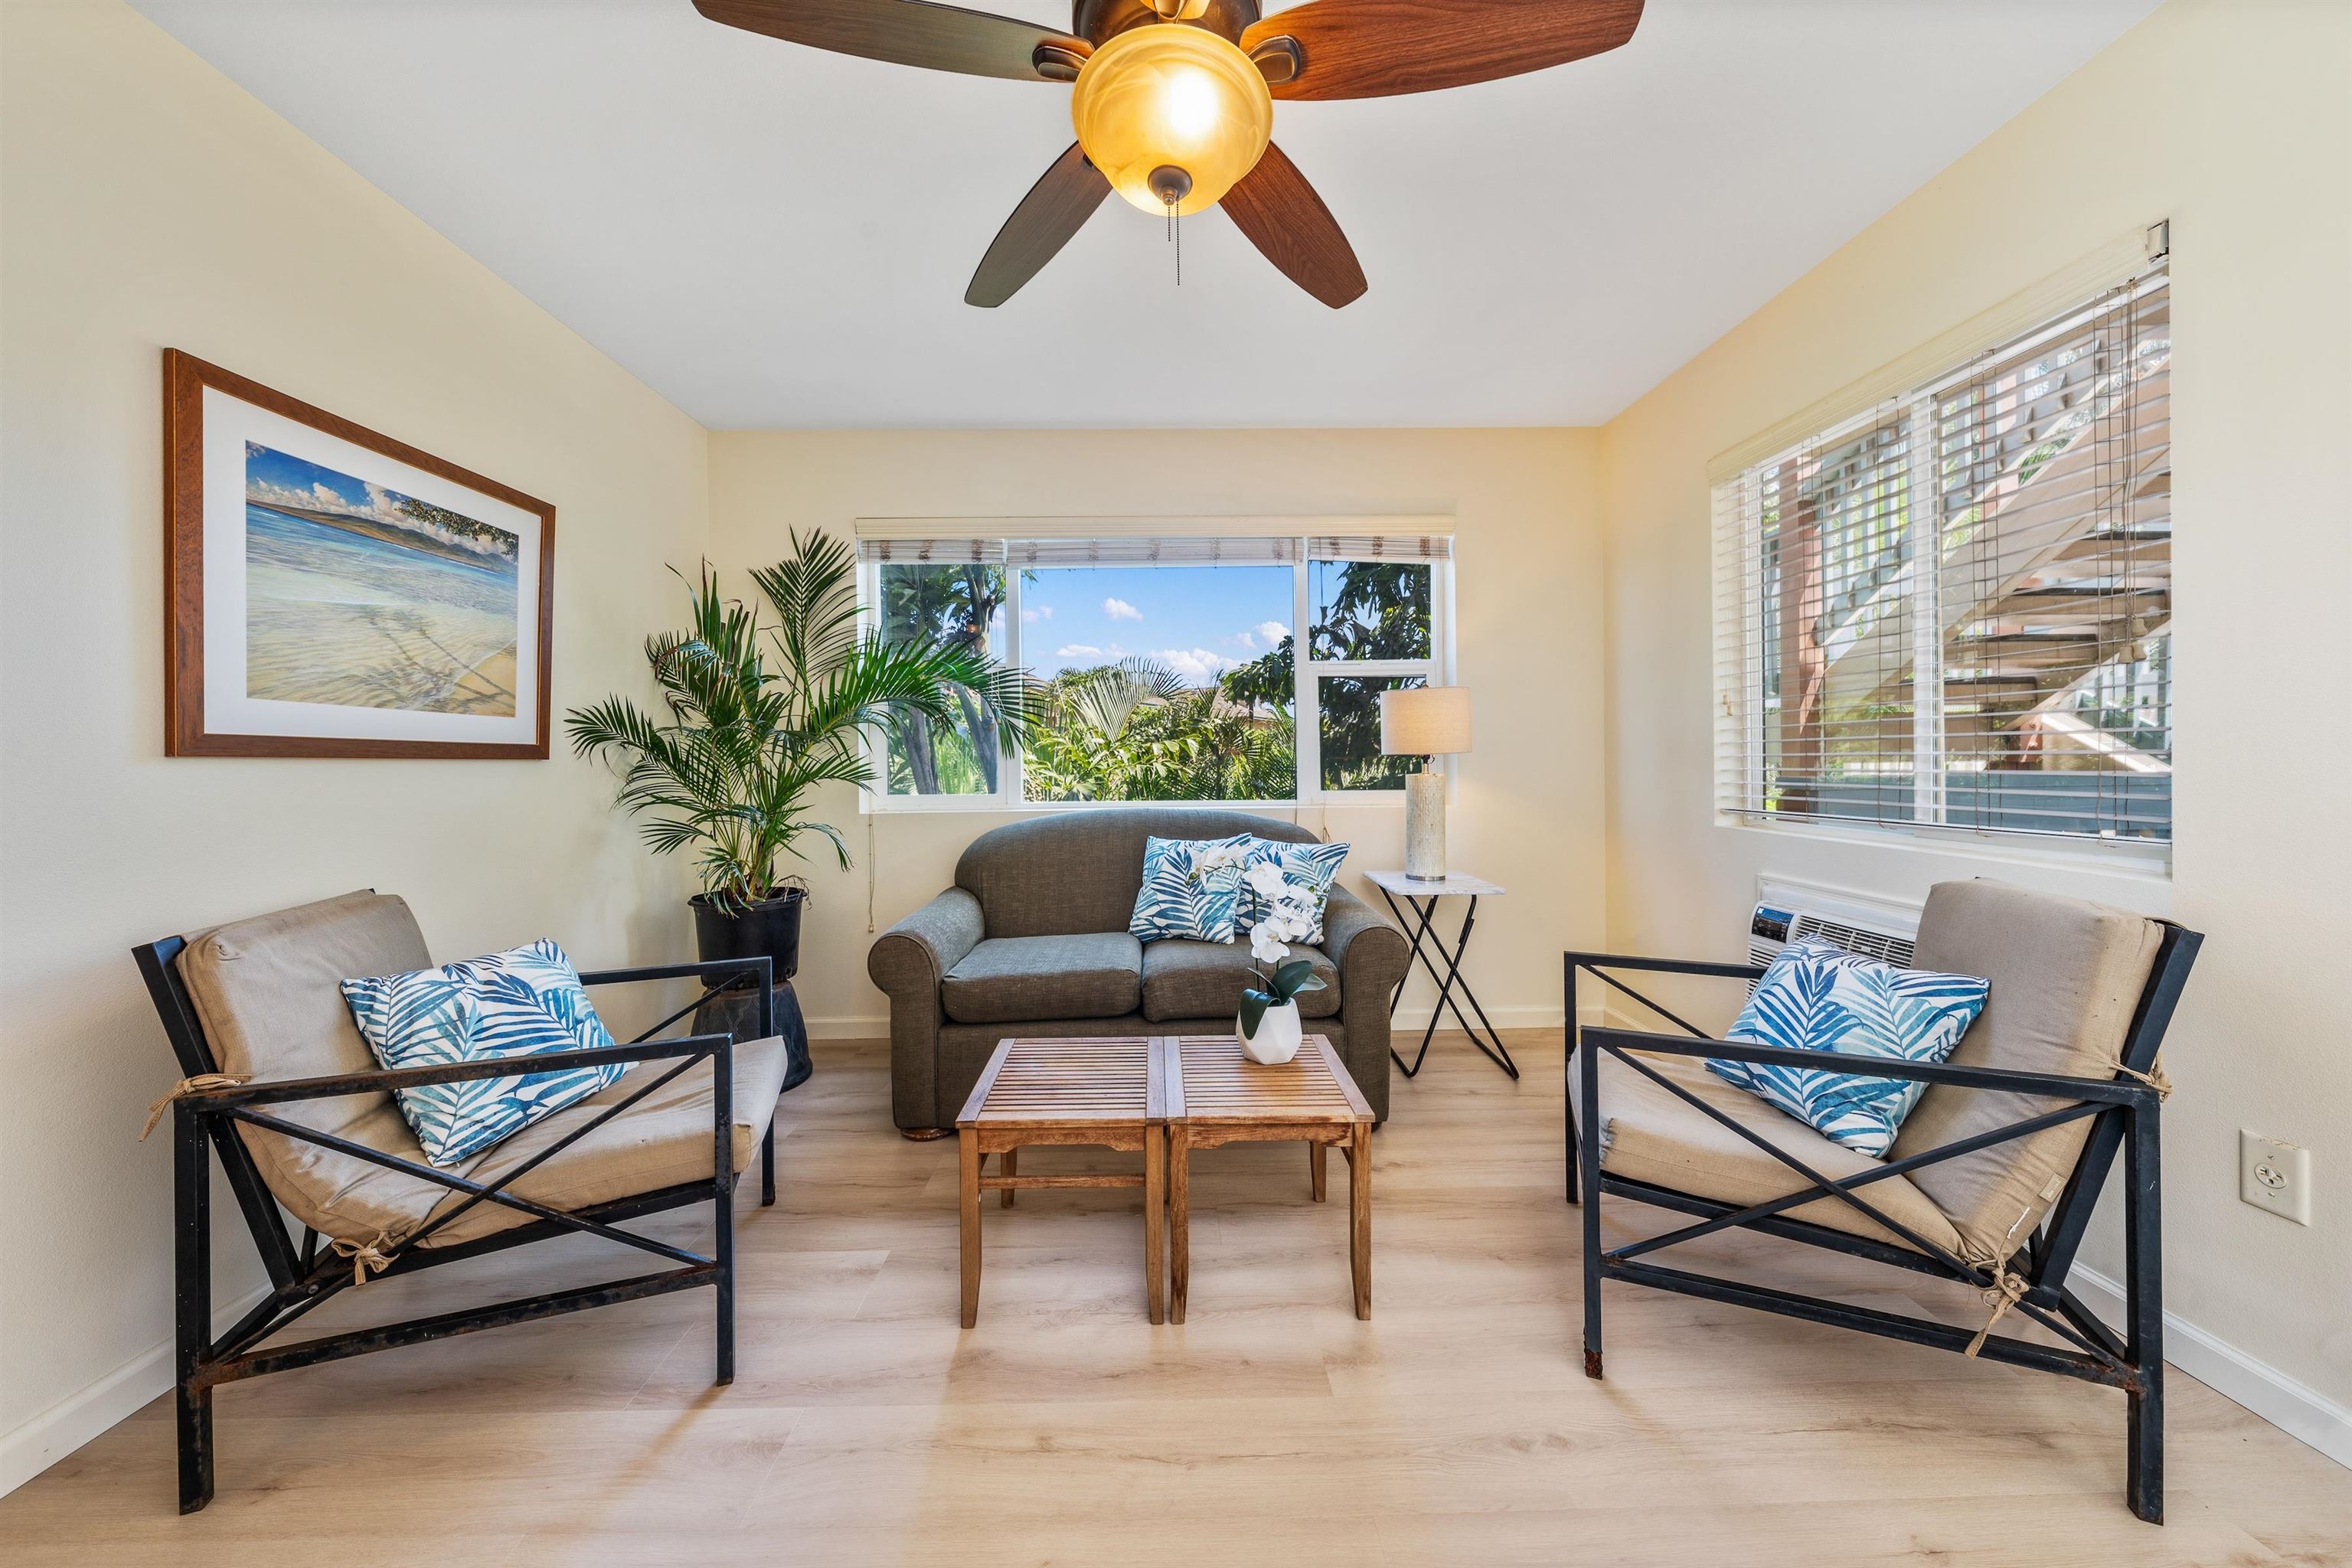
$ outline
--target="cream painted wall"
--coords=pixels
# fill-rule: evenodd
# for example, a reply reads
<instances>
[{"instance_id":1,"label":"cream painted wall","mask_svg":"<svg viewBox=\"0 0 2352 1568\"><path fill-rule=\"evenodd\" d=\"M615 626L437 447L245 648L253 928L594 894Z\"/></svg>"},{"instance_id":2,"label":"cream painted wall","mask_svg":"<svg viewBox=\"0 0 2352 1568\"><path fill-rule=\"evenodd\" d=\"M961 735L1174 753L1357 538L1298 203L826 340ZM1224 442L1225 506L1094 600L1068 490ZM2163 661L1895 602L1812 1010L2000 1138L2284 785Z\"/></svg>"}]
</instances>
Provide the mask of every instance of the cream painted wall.
<instances>
[{"instance_id":1,"label":"cream painted wall","mask_svg":"<svg viewBox=\"0 0 2352 1568\"><path fill-rule=\"evenodd\" d=\"M2210 935L2166 1056L2178 1091L2165 1114L2168 1308L2337 1402L2352 1398L2352 1025L2341 947L2352 929L2352 839L2342 827L2352 742L2341 700L2346 584L2352 583L2352 8L2341 5L2173 0L1608 425L1601 437L1609 559L1610 941L1619 950L1733 953L1761 869L1916 899L1940 878L1996 875L2169 914ZM2121 235L2164 216L2173 220L2179 701L2176 868L2169 884L2096 868L1932 850L1893 840L1835 841L1715 824L1711 798L1709 520L1703 468L1709 458ZM2315 1224L2302 1229L2237 1201L2237 1133L2242 1126L2312 1148ZM2119 1226L2105 1225L2085 1260L2119 1277Z\"/></svg>"},{"instance_id":2,"label":"cream painted wall","mask_svg":"<svg viewBox=\"0 0 2352 1568\"><path fill-rule=\"evenodd\" d=\"M1508 885L1509 895L1484 905L1467 973L1501 1026L1558 1021L1558 952L1601 929L1600 544L1591 431L1360 431L1147 433L845 432L714 434L711 439L712 556L742 585L744 568L777 559L791 528L846 531L856 516L1452 513L1457 517L1456 679L1474 691L1475 751L1460 758L1449 820L1451 861ZM824 1033L875 1033L887 1008L866 977L866 893L863 864L854 874L816 867L800 989L814 1027ZM884 928L949 885L961 847L1006 814L875 815L876 924ZM1402 865L1402 810L1333 807L1326 823L1308 806L1306 820L1354 845L1344 875L1366 897L1365 868ZM852 791L826 803L863 857L863 827ZM1434 997L1424 979L1405 1005Z\"/></svg>"},{"instance_id":3,"label":"cream painted wall","mask_svg":"<svg viewBox=\"0 0 2352 1568\"><path fill-rule=\"evenodd\" d=\"M700 428L161 31L115 0L0 5L0 97L5 97L0 356L5 356L5 614L0 649L0 1490L82 1436L91 1411L110 1420L165 1386L161 1363L140 1363L170 1332L169 1157L165 1140L134 1143L145 1104L178 1075L126 951L136 942L369 884L409 895L436 954L457 956L552 933L586 965L683 955L680 868L650 861L608 811L609 781L565 755L545 763L272 762L162 757L160 352L173 344L552 501L558 510L554 693L559 709L638 676L634 634L672 608L666 562L692 560L707 528L705 436ZM222 1299L233 1300L261 1279L229 1208L219 1242ZM116 1384L60 1415L57 1407L121 1373Z\"/></svg>"}]
</instances>

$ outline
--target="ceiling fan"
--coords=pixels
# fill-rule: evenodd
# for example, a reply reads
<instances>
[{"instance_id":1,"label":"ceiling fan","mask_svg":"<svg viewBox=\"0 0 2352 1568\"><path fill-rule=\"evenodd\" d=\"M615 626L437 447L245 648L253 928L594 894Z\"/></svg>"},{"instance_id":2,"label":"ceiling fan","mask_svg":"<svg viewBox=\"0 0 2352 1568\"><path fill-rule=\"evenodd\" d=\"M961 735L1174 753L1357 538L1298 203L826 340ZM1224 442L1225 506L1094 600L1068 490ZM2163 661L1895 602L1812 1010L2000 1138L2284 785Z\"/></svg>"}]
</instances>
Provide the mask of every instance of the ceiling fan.
<instances>
[{"instance_id":1,"label":"ceiling fan","mask_svg":"<svg viewBox=\"0 0 2352 1568\"><path fill-rule=\"evenodd\" d=\"M1360 296L1368 285L1349 244L1304 175L1271 142L1272 100L1354 99L1435 90L1529 72L1619 47L1633 36L1644 0L1310 0L1265 17L1258 0L1074 0L1069 31L922 0L694 0L702 15L714 21L837 53L962 73L1071 85L1077 138L1019 203L980 262L964 296L968 304L993 308L1013 296L1062 248L1113 189L1139 208L1174 220L1216 204L1282 273L1335 310Z\"/></svg>"}]
</instances>

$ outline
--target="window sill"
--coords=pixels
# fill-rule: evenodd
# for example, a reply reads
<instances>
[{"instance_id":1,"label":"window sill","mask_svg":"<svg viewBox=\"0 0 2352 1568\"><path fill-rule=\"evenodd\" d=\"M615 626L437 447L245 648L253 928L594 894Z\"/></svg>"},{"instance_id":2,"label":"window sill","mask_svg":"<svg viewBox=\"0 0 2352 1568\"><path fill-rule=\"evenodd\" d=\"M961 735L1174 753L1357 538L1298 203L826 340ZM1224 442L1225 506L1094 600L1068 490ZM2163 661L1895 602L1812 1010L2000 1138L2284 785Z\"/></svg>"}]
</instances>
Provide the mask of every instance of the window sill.
<instances>
[{"instance_id":1,"label":"window sill","mask_svg":"<svg viewBox=\"0 0 2352 1568\"><path fill-rule=\"evenodd\" d=\"M1307 810L1356 809L1402 810L1406 803L1405 791L1337 793L1307 800L1003 802L992 797L918 796L876 796L861 791L860 814L875 816L971 815L1007 816L1064 814L1121 809L1194 809L1272 814Z\"/></svg>"},{"instance_id":2,"label":"window sill","mask_svg":"<svg viewBox=\"0 0 2352 1568\"><path fill-rule=\"evenodd\" d=\"M1863 846L1964 857L1970 859L2047 868L2095 871L2106 876L2135 879L2168 889L2172 881L2172 846L2085 839L2033 839L1958 827L1891 825L1878 826L1794 821L1761 821L1743 816L1717 813L1715 825L1720 828L1799 840Z\"/></svg>"}]
</instances>

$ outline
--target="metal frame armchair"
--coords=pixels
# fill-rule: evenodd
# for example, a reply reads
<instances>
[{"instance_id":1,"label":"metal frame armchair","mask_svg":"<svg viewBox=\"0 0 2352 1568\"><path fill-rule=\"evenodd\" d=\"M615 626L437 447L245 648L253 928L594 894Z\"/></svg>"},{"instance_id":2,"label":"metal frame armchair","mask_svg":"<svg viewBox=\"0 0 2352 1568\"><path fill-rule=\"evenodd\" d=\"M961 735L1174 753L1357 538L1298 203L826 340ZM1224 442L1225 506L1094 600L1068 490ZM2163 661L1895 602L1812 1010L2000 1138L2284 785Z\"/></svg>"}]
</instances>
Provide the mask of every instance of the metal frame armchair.
<instances>
[{"instance_id":1,"label":"metal frame armchair","mask_svg":"<svg viewBox=\"0 0 2352 1568\"><path fill-rule=\"evenodd\" d=\"M2162 931L2111 1077L2096 1078L1948 1063L1939 1065L1716 1040L1606 970L1758 980L1762 966L1573 952L1563 954L1571 1088L1567 1129L1567 1198L1582 1204L1585 1373L1602 1377L1602 1280L1616 1279L2090 1381L2127 1394L2126 1502L2139 1519L2161 1523L2163 1373L2158 1117L2164 1089L2156 1058L2202 937L2170 922L2155 922ZM1724 1108L1635 1052L1673 1058L1718 1058L1907 1080L2060 1102L1923 1151L1896 1150L1883 1163L1855 1155L1846 1174L1830 1175ZM1971 1286L1986 1293L1992 1316L1977 1334L1951 1325L1658 1265L1648 1255L1735 1226ZM1988 1262L1927 1236L1884 1200L1916 1173L2084 1121L2090 1126L2060 1193L2014 1251ZM1600 1078L1606 1060L1705 1120L1708 1137L1727 1131L1790 1173L1790 1191L1758 1202L1729 1201L1606 1170ZM2119 1151L2123 1154L2126 1262L2125 1332L2117 1336L2067 1289L2066 1279L2102 1185ZM1596 1027L1575 1027L1580 970L1658 1013L1685 1036ZM1696 1217L1696 1223L1611 1248L1601 1243L1599 1195L1630 1199ZM1991 1332L2011 1310L2058 1338L2055 1347ZM1841 1206L1840 1225L1815 1224L1789 1213L1813 1205Z\"/></svg>"},{"instance_id":2,"label":"metal frame armchair","mask_svg":"<svg viewBox=\"0 0 2352 1568\"><path fill-rule=\"evenodd\" d=\"M201 1510L214 1495L213 1389L225 1383L674 1291L709 1287L716 1291L716 1384L732 1382L734 1352L735 1040L728 1034L653 1037L715 994L755 985L762 1040L773 1033L768 957L583 973L583 984L595 985L698 977L708 983L700 995L625 1045L530 1057L535 1072L664 1060L675 1064L609 1103L600 1097L558 1114L591 1113L486 1183L290 1121L270 1110L338 1097L510 1075L513 1059L243 1082L224 1075L177 964L188 940L174 936L132 949L184 1077L171 1097L175 1201L175 1373L180 1511ZM367 1277L397 1275L574 1234L589 1234L653 1255L676 1267L634 1277L263 1348L264 1342ZM713 1175L564 1210L515 1193L515 1184L641 1104L702 1061L709 1061ZM299 1141L463 1196L384 1247L339 1241L322 1249L320 1233L305 1224L299 1247L240 1126ZM217 1339L212 1334L209 1150L217 1156L269 1279L265 1298ZM702 1202L711 1203L716 1239L708 1256L623 1228L622 1221ZM448 1245L425 1247L428 1238L485 1204L522 1214L527 1222ZM762 1205L775 1201L773 1120L767 1121L761 1151Z\"/></svg>"}]
</instances>

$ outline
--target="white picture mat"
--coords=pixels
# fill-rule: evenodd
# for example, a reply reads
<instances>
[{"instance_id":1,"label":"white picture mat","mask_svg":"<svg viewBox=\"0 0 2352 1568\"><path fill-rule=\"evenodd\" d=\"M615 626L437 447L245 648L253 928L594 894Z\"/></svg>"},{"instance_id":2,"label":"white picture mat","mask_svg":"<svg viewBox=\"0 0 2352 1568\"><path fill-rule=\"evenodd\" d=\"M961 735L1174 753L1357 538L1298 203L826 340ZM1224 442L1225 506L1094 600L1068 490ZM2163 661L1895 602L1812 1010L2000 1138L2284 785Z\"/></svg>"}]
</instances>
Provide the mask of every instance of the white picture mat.
<instances>
[{"instance_id":1,"label":"white picture mat","mask_svg":"<svg viewBox=\"0 0 2352 1568\"><path fill-rule=\"evenodd\" d=\"M245 402L209 385L203 389L205 725L207 733L530 745L538 742L539 615L542 520L540 515ZM517 567L516 715L509 718L270 700L247 695L247 626L246 450L249 440L513 532L519 539Z\"/></svg>"}]
</instances>

